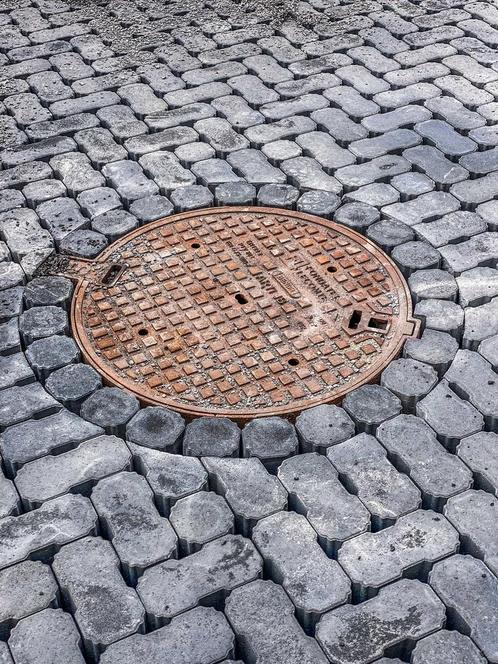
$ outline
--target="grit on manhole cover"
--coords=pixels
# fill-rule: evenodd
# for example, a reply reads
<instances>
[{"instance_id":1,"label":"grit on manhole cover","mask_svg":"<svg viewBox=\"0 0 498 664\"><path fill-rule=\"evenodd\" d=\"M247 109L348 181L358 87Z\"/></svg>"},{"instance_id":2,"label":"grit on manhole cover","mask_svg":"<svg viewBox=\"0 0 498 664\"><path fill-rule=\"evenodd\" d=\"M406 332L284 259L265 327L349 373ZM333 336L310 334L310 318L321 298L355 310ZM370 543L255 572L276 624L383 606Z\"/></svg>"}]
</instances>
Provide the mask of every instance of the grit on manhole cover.
<instances>
[{"instance_id":1,"label":"grit on manhole cover","mask_svg":"<svg viewBox=\"0 0 498 664\"><path fill-rule=\"evenodd\" d=\"M269 414L292 415L316 404L336 402L357 386L374 380L400 350L405 337L416 334L419 325L412 318L411 298L405 281L392 261L369 240L347 228L304 213L268 208L240 207L199 210L171 216L141 227L112 244L94 262L59 256L53 261L51 271L78 279L72 305L72 329L86 361L102 374L107 384L117 385L135 394L143 403L167 405L190 416L221 415L240 420Z\"/></svg>"}]
</instances>

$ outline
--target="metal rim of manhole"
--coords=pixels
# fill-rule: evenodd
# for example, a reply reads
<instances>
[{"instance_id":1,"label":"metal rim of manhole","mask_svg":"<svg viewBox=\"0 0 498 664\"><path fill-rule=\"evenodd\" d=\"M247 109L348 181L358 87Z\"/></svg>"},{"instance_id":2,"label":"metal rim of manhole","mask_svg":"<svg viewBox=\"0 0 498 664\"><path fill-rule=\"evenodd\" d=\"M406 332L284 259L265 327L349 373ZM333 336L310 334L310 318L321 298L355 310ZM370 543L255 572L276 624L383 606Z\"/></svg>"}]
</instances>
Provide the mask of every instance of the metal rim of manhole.
<instances>
[{"instance_id":1,"label":"metal rim of manhole","mask_svg":"<svg viewBox=\"0 0 498 664\"><path fill-rule=\"evenodd\" d=\"M106 384L124 388L138 397L142 404L167 406L188 416L225 416L240 421L268 415L294 416L304 409L324 403L338 403L349 391L376 380L391 360L398 356L405 338L418 334L419 324L413 317L409 288L395 264L381 249L352 229L305 213L274 208L226 207L191 211L170 216L140 227L113 243L94 261L62 256L53 259L51 273L64 274L77 281L71 309L72 331L86 361L101 374Z\"/></svg>"}]
</instances>

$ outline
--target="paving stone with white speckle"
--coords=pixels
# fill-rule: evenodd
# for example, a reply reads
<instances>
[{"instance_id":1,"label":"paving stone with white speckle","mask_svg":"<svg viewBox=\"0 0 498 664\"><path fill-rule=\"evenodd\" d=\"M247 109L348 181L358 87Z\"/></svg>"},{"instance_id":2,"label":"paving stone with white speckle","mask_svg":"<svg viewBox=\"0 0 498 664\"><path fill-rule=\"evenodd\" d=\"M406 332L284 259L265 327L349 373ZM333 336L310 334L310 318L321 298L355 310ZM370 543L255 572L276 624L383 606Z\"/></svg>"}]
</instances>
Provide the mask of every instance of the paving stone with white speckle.
<instances>
[{"instance_id":1,"label":"paving stone with white speckle","mask_svg":"<svg viewBox=\"0 0 498 664\"><path fill-rule=\"evenodd\" d=\"M126 426L126 439L131 442L143 446L170 452L178 452L185 426L184 420L181 415L164 407L148 407L136 413Z\"/></svg>"},{"instance_id":2,"label":"paving stone with white speckle","mask_svg":"<svg viewBox=\"0 0 498 664\"><path fill-rule=\"evenodd\" d=\"M455 455L449 453L437 439L435 433L421 418L403 414L380 425L376 433L377 438L386 449L391 460L399 470L403 471L409 476L422 492L424 508L440 510L448 498L469 488L472 483L472 474L467 466L461 462Z\"/></svg>"},{"instance_id":3,"label":"paving stone with white speckle","mask_svg":"<svg viewBox=\"0 0 498 664\"><path fill-rule=\"evenodd\" d=\"M259 459L254 458L244 459L218 458L208 457L201 460L209 475L211 489L224 496L235 515L237 528L244 535L249 534L258 520L285 508L287 504L287 493L281 483L273 476L269 474Z\"/></svg>"},{"instance_id":4,"label":"paving stone with white speckle","mask_svg":"<svg viewBox=\"0 0 498 664\"><path fill-rule=\"evenodd\" d=\"M471 469L474 475L476 488L481 488L498 496L498 435L492 432L486 432L482 431L462 439L456 449L457 454Z\"/></svg>"},{"instance_id":5,"label":"paving stone with white speckle","mask_svg":"<svg viewBox=\"0 0 498 664\"><path fill-rule=\"evenodd\" d=\"M456 552L460 545L458 533L448 520L434 511L417 510L400 518L395 524L376 533L364 533L344 543L338 554L338 561L351 579L356 599L365 600L375 595L381 587L402 577L415 568L421 575L435 562Z\"/></svg>"},{"instance_id":6,"label":"paving stone with white speckle","mask_svg":"<svg viewBox=\"0 0 498 664\"><path fill-rule=\"evenodd\" d=\"M232 592L225 604L225 613L234 631L242 645L241 652L243 656L254 653L260 664L326 664L327 659L316 642L305 634L294 616L294 606L283 588L270 581L258 580L240 587Z\"/></svg>"},{"instance_id":7,"label":"paving stone with white speckle","mask_svg":"<svg viewBox=\"0 0 498 664\"><path fill-rule=\"evenodd\" d=\"M81 642L81 637L71 615L59 609L48 608L23 619L14 629L9 640L9 646L17 663L28 664L49 664L56 661L64 662L68 664L84 664L85 660L80 648Z\"/></svg>"},{"instance_id":8,"label":"paving stone with white speckle","mask_svg":"<svg viewBox=\"0 0 498 664\"><path fill-rule=\"evenodd\" d=\"M275 470L284 459L297 453L298 449L298 441L295 430L291 423L283 418L277 417L269 417L265 418L257 418L245 425L242 431L242 457L255 457L261 460L268 470Z\"/></svg>"},{"instance_id":9,"label":"paving stone with white speckle","mask_svg":"<svg viewBox=\"0 0 498 664\"><path fill-rule=\"evenodd\" d=\"M0 569L23 561L30 556L43 560L48 558L63 545L84 536L95 532L97 525L97 516L89 500L83 497L68 494L47 502L37 510L18 516L6 517L0 521Z\"/></svg>"},{"instance_id":10,"label":"paving stone with white speckle","mask_svg":"<svg viewBox=\"0 0 498 664\"><path fill-rule=\"evenodd\" d=\"M498 618L498 580L489 570L483 562L467 555L457 555L440 562L435 565L429 577L430 584L445 604L451 611L451 621L454 626L467 632L490 662L498 662L498 632L497 628Z\"/></svg>"},{"instance_id":11,"label":"paving stone with white speckle","mask_svg":"<svg viewBox=\"0 0 498 664\"><path fill-rule=\"evenodd\" d=\"M99 516L101 525L119 557L125 576L129 583L134 583L147 567L177 555L177 537L168 520L160 516L154 504L152 491L144 477L132 472L120 472L100 480L92 490L91 497L92 503Z\"/></svg>"},{"instance_id":12,"label":"paving stone with white speckle","mask_svg":"<svg viewBox=\"0 0 498 664\"><path fill-rule=\"evenodd\" d=\"M354 436L355 432L355 425L345 410L337 406L325 404L311 408L300 413L295 422L296 430L300 443L302 452L319 452L323 454L328 447L336 444Z\"/></svg>"},{"instance_id":13,"label":"paving stone with white speckle","mask_svg":"<svg viewBox=\"0 0 498 664\"><path fill-rule=\"evenodd\" d=\"M347 394L343 401L343 407L354 421L358 432L375 433L376 429L380 423L397 415L401 412L401 403L397 396L382 386L374 385L365 385Z\"/></svg>"},{"instance_id":14,"label":"paving stone with white speckle","mask_svg":"<svg viewBox=\"0 0 498 664\"><path fill-rule=\"evenodd\" d=\"M131 588L127 587L119 571L119 560L110 543L98 537L86 537L63 547L55 556L52 568L60 586L64 601L73 608L75 620L81 633L85 650L92 659L96 659L101 651L110 644L143 629L144 619L144 609L135 591ZM99 598L98 619L95 614L95 601Z\"/></svg>"},{"instance_id":15,"label":"paving stone with white speckle","mask_svg":"<svg viewBox=\"0 0 498 664\"><path fill-rule=\"evenodd\" d=\"M372 661L372 657L382 655L386 649L406 640L414 641L439 629L445 624L445 610L443 604L429 586L415 580L404 579L381 589L378 596L356 606L348 605L334 609L323 617L317 626L317 639L331 661L337 664L366 664ZM377 636L375 642L364 638L364 629L374 629Z\"/></svg>"},{"instance_id":16,"label":"paving stone with white speckle","mask_svg":"<svg viewBox=\"0 0 498 664\"><path fill-rule=\"evenodd\" d=\"M331 461L348 490L358 496L372 514L372 522L375 527L383 527L394 524L397 518L418 508L421 502L421 493L407 476L397 471L387 458L387 452L373 436L363 433L345 442L339 444L328 449L327 458Z\"/></svg>"},{"instance_id":17,"label":"paving stone with white speckle","mask_svg":"<svg viewBox=\"0 0 498 664\"><path fill-rule=\"evenodd\" d=\"M441 630L418 641L412 653L412 664L486 664L486 660L482 655L479 650L469 637L454 631Z\"/></svg>"},{"instance_id":18,"label":"paving stone with white speckle","mask_svg":"<svg viewBox=\"0 0 498 664\"><path fill-rule=\"evenodd\" d=\"M241 432L236 423L226 418L213 417L211 418L198 418L187 424L183 438L183 453L190 456L237 457L239 454L239 448Z\"/></svg>"},{"instance_id":19,"label":"paving stone with white speckle","mask_svg":"<svg viewBox=\"0 0 498 664\"><path fill-rule=\"evenodd\" d=\"M178 560L170 560L154 566L144 572L137 585L137 590L147 612L148 621L153 628L158 628L177 615L196 606L201 600L204 606L209 603L217 608L221 598L228 595L234 588L258 578L262 574L263 561L253 543L240 535L225 535L206 544L197 552Z\"/></svg>"},{"instance_id":20,"label":"paving stone with white speckle","mask_svg":"<svg viewBox=\"0 0 498 664\"><path fill-rule=\"evenodd\" d=\"M414 412L416 404L420 400L434 388L438 381L438 377L436 372L432 367L412 359L398 359L390 363L382 373L381 380L381 385L387 388L401 400L405 412Z\"/></svg>"}]
</instances>

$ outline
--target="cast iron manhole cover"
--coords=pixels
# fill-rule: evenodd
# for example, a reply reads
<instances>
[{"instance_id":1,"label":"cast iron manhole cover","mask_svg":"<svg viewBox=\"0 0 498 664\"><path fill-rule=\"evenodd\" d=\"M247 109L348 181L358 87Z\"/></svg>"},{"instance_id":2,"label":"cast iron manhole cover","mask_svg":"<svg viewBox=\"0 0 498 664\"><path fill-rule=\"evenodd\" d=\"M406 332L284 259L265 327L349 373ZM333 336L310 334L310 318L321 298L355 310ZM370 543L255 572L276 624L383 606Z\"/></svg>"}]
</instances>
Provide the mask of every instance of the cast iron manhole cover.
<instances>
[{"instance_id":1,"label":"cast iron manhole cover","mask_svg":"<svg viewBox=\"0 0 498 664\"><path fill-rule=\"evenodd\" d=\"M93 262L60 256L54 259L50 271L77 279L71 314L73 332L87 362L102 374L106 382L134 393L145 404L163 404L190 416L221 415L241 420L269 414L292 415L316 404L336 402L353 389L374 379L399 352L405 338L417 333L408 287L395 265L381 250L353 230L310 215L280 209L239 207L199 210L171 216L142 227L116 241Z\"/></svg>"}]
</instances>

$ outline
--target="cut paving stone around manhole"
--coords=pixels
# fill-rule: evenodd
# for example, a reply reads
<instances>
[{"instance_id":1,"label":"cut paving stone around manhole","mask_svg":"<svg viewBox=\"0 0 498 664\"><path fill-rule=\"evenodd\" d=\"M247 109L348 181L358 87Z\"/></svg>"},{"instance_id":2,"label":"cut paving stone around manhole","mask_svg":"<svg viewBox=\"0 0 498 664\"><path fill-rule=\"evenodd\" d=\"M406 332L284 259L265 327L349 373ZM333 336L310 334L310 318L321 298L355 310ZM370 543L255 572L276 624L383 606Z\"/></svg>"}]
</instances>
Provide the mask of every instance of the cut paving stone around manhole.
<instances>
[{"instance_id":1,"label":"cut paving stone around manhole","mask_svg":"<svg viewBox=\"0 0 498 664\"><path fill-rule=\"evenodd\" d=\"M375 244L349 228L307 214L274 208L235 207L192 211L164 218L135 230L115 242L94 261L60 255L49 258L41 269L41 274L64 275L76 281L71 313L72 330L86 361L102 375L106 383L129 390L145 404L166 405L188 416L209 415L227 416L239 421L272 414L292 416L311 406L339 401L350 391L377 378L390 361L398 355L405 339L418 333L418 322L413 318L409 288L397 267Z\"/></svg>"}]
</instances>

